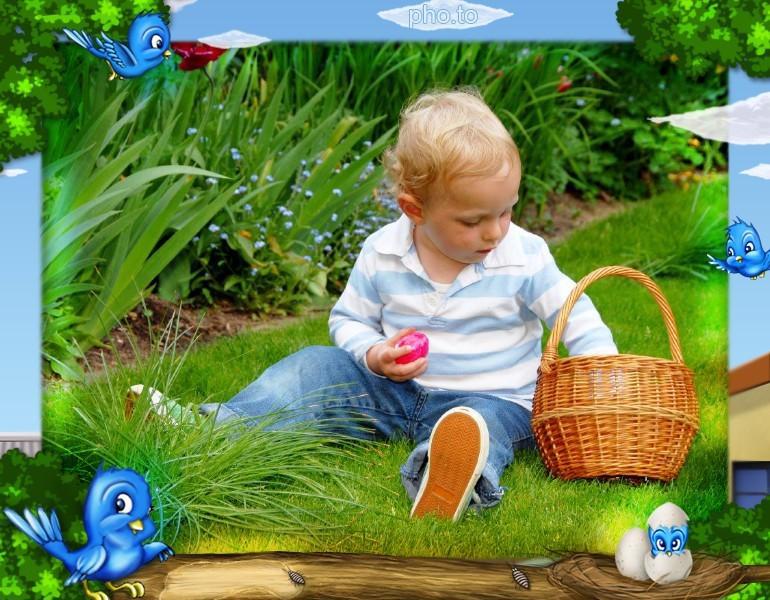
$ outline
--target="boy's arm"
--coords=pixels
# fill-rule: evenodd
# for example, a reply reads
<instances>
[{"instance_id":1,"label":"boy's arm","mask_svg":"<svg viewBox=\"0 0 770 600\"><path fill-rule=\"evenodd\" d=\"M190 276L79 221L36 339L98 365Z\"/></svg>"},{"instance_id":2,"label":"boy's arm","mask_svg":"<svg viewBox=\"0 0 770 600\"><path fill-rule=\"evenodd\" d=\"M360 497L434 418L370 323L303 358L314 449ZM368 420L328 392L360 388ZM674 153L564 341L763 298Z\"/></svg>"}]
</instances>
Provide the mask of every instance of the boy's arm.
<instances>
[{"instance_id":1,"label":"boy's arm","mask_svg":"<svg viewBox=\"0 0 770 600\"><path fill-rule=\"evenodd\" d=\"M330 336L334 344L352 353L357 360L368 367L365 359L367 351L374 345L387 339L383 332L381 322L382 308L383 304L375 287L373 279L376 272L374 262L377 254L367 249L366 243L354 265L344 291L330 313L329 322Z\"/></svg>"},{"instance_id":2,"label":"boy's arm","mask_svg":"<svg viewBox=\"0 0 770 600\"><path fill-rule=\"evenodd\" d=\"M552 329L556 319L567 298L576 285L574 281L559 270L545 242L542 240L542 247L537 258L540 264L538 269L523 287L522 296L528 307ZM561 340L567 348L570 355L591 354L617 354L618 352L609 329L604 323L587 295L583 294L575 304L568 318Z\"/></svg>"}]
</instances>

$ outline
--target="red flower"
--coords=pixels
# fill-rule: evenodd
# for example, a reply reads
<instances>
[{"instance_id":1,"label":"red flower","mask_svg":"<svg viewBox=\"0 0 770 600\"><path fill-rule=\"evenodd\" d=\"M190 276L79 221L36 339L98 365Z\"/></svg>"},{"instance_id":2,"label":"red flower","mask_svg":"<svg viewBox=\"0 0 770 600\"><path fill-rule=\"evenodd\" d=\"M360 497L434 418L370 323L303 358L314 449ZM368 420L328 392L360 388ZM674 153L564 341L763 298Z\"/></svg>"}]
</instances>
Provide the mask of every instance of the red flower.
<instances>
[{"instance_id":1,"label":"red flower","mask_svg":"<svg viewBox=\"0 0 770 600\"><path fill-rule=\"evenodd\" d=\"M179 67L182 70L188 71L203 68L210 62L214 61L226 51L226 49L214 47L200 42L172 42L171 46L175 53L182 57Z\"/></svg>"},{"instance_id":2,"label":"red flower","mask_svg":"<svg viewBox=\"0 0 770 600\"><path fill-rule=\"evenodd\" d=\"M573 83L566 75L562 75L559 83L556 89L557 93L561 93L567 91L572 87Z\"/></svg>"}]
</instances>

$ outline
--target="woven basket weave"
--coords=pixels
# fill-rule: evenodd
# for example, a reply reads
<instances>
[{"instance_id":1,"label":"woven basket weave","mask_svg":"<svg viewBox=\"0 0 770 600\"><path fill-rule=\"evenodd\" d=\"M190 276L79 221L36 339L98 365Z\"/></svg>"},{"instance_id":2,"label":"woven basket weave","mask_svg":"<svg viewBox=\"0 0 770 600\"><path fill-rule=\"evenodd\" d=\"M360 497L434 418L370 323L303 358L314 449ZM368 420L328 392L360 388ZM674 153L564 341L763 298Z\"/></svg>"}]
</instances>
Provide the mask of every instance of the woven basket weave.
<instances>
[{"instance_id":1,"label":"woven basket weave","mask_svg":"<svg viewBox=\"0 0 770 600\"><path fill-rule=\"evenodd\" d=\"M670 307L658 286L645 274L627 267L614 266L597 269L580 280L560 311L541 359L533 406L532 425L537 444L546 466L552 475L564 479L607 477L648 478L669 481L676 477L685 460L693 438L699 427L698 404L694 389L692 371L684 364L675 321ZM667 329L672 360L627 354L558 358L558 345L569 315L577 300L591 283L608 276L627 277L644 285L658 304Z\"/></svg>"}]
</instances>

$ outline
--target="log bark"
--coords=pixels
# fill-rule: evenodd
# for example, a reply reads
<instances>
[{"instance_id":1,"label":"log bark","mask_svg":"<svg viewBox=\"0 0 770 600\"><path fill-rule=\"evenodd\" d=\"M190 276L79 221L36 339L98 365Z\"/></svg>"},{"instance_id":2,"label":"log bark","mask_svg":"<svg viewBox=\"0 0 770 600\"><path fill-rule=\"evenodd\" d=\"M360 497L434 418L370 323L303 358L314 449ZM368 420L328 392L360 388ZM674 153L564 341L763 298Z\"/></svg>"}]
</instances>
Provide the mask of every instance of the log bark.
<instances>
[{"instance_id":1,"label":"log bark","mask_svg":"<svg viewBox=\"0 0 770 600\"><path fill-rule=\"evenodd\" d=\"M370 598L381 600L426 600L441 599L508 600L544 598L551 600L584 600L592 596L553 584L549 579L551 567L524 566L511 560L476 560L406 557L360 554L274 552L253 554L176 555L165 563L153 562L135 573L128 581L139 581L145 586L145 600L281 600L285 599L356 600ZM748 566L744 568L740 583L770 581L770 566ZM513 565L529 579L529 590L514 581L512 570ZM124 592L114 592L115 599L131 597ZM595 598L608 598L597 588Z\"/></svg>"},{"instance_id":2,"label":"log bark","mask_svg":"<svg viewBox=\"0 0 770 600\"><path fill-rule=\"evenodd\" d=\"M578 598L553 587L548 583L546 569L516 566L529 577L530 591L520 587L513 579L511 568L514 562L502 560L476 560L425 558L404 558L378 555L356 554L275 552L260 554L177 555L164 563L152 562L125 581L141 581L145 587L145 600L225 600L267 600L312 598L322 600L357 600L371 597L383 600L456 599L501 600L543 598L558 600ZM299 573L304 580L304 584L293 583L288 571Z\"/></svg>"}]
</instances>

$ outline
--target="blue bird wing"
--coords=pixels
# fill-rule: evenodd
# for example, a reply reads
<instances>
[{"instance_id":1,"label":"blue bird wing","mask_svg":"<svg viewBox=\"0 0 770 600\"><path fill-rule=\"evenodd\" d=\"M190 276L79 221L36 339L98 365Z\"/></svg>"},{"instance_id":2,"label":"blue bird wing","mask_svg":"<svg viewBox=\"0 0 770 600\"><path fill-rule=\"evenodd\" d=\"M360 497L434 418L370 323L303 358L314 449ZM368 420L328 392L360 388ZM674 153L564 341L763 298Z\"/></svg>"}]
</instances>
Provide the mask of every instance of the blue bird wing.
<instances>
[{"instance_id":1,"label":"blue bird wing","mask_svg":"<svg viewBox=\"0 0 770 600\"><path fill-rule=\"evenodd\" d=\"M763 269L766 270L770 270L770 251L766 251L763 263Z\"/></svg>"},{"instance_id":2,"label":"blue bird wing","mask_svg":"<svg viewBox=\"0 0 770 600\"><path fill-rule=\"evenodd\" d=\"M96 43L105 54L108 60L112 63L124 69L136 66L138 63L135 56L127 46L120 42L110 39L103 31L100 38L96 37Z\"/></svg>"},{"instance_id":3,"label":"blue bird wing","mask_svg":"<svg viewBox=\"0 0 770 600\"><path fill-rule=\"evenodd\" d=\"M89 34L83 31L80 32L71 30L65 28L63 31L71 40L88 51L95 56L102 59L106 59L107 57L106 53L102 50L96 48Z\"/></svg>"},{"instance_id":4,"label":"blue bird wing","mask_svg":"<svg viewBox=\"0 0 770 600\"><path fill-rule=\"evenodd\" d=\"M714 257L707 253L709 259L709 264L714 265L717 269L732 273L738 273L739 270L731 266L725 261L718 259Z\"/></svg>"},{"instance_id":5,"label":"blue bird wing","mask_svg":"<svg viewBox=\"0 0 770 600\"><path fill-rule=\"evenodd\" d=\"M83 581L96 572L104 565L107 559L107 551L103 545L96 545L81 552L77 559L74 570L70 576L65 582L65 585L69 585Z\"/></svg>"}]
</instances>

